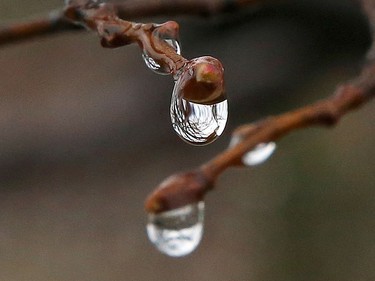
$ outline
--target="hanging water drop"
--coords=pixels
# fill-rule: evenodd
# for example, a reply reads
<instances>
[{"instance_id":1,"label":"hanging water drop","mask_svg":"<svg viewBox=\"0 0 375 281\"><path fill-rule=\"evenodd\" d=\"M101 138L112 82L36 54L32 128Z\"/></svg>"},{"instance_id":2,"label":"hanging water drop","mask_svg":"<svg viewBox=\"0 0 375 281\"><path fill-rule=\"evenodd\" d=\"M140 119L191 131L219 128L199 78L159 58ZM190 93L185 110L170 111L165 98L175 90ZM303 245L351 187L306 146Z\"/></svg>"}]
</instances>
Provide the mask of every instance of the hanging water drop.
<instances>
[{"instance_id":1,"label":"hanging water drop","mask_svg":"<svg viewBox=\"0 0 375 281\"><path fill-rule=\"evenodd\" d=\"M156 59L152 58L146 50L144 50L142 56L143 59L147 67L151 70L158 74L164 75L168 75L170 74L170 70L167 66L163 66L162 63L158 62ZM167 43L174 49L176 53L180 55L181 53L181 48L179 43L177 39L168 38L164 39L163 40Z\"/></svg>"},{"instance_id":2,"label":"hanging water drop","mask_svg":"<svg viewBox=\"0 0 375 281\"><path fill-rule=\"evenodd\" d=\"M242 160L243 164L248 166L252 166L260 164L264 162L272 155L276 148L276 144L274 142L270 142L268 143L261 143L256 146L250 151L243 155ZM233 136L229 145L229 147L233 147L241 141L241 137L236 135L234 136Z\"/></svg>"},{"instance_id":3,"label":"hanging water drop","mask_svg":"<svg viewBox=\"0 0 375 281\"><path fill-rule=\"evenodd\" d=\"M224 90L223 73L223 69L219 61L211 57L202 57L189 61L180 72L175 84L171 100L171 106L170 110L172 125L177 134L185 141L194 145L203 145L211 143L219 137L224 130L228 116L228 105Z\"/></svg>"},{"instance_id":4,"label":"hanging water drop","mask_svg":"<svg viewBox=\"0 0 375 281\"><path fill-rule=\"evenodd\" d=\"M200 242L203 232L204 208L204 202L199 202L176 209L156 214L149 214L149 220L147 226L147 231L150 241L163 253L173 257L179 257L187 255L194 251Z\"/></svg>"},{"instance_id":5,"label":"hanging water drop","mask_svg":"<svg viewBox=\"0 0 375 281\"><path fill-rule=\"evenodd\" d=\"M274 142L270 142L268 143L263 143L259 144L252 150L244 155L242 159L244 164L250 166L252 166L260 164L264 162L272 155L276 148L276 144Z\"/></svg>"},{"instance_id":6,"label":"hanging water drop","mask_svg":"<svg viewBox=\"0 0 375 281\"><path fill-rule=\"evenodd\" d=\"M173 127L177 134L185 141L194 145L203 145L211 143L221 135L225 127L228 114L228 106L226 100L213 105L204 105L188 101L177 97L173 94L171 105L171 119Z\"/></svg>"}]
</instances>

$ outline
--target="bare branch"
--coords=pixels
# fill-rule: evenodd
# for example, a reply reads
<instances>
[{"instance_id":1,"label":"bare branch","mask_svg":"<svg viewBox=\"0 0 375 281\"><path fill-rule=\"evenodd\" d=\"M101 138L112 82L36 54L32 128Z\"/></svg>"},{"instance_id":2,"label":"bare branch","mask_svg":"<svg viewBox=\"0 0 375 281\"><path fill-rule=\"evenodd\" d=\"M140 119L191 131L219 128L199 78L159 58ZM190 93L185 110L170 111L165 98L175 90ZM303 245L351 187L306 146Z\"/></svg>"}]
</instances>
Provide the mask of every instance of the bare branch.
<instances>
[{"instance_id":1,"label":"bare branch","mask_svg":"<svg viewBox=\"0 0 375 281\"><path fill-rule=\"evenodd\" d=\"M133 20L148 16L175 15L193 15L204 16L217 14L225 12L230 12L245 6L258 5L256 4L271 2L270 0L205 0L162 0L158 1L140 0L131 0L122 2L108 3L108 5L112 5L116 11L117 15L122 19ZM0 27L0 46L12 43L23 41L41 36L47 36L60 33L80 30L84 30L82 26L72 23L70 19L67 19L62 11L57 11L44 18L32 20L28 22L12 24L6 26Z\"/></svg>"},{"instance_id":2,"label":"bare branch","mask_svg":"<svg viewBox=\"0 0 375 281\"><path fill-rule=\"evenodd\" d=\"M73 31L82 29L83 28L76 25L65 19L63 13L57 11L55 12L51 12L49 16L44 18L34 20L27 22L22 23L12 24L8 26L0 27L0 45L4 45L12 43L19 42L31 39L37 37L42 36L46 36L60 33L68 31Z\"/></svg>"},{"instance_id":3,"label":"bare branch","mask_svg":"<svg viewBox=\"0 0 375 281\"><path fill-rule=\"evenodd\" d=\"M342 116L370 101L375 95L375 62L370 55L368 63L364 67L360 75L355 79L343 85L339 86L331 97L313 104L276 116L272 116L255 123L244 125L236 129L233 134L240 136L240 142L236 145L224 151L197 169L184 173L179 173L168 178L159 185L148 197L145 204L146 211L152 213L157 213L180 207L184 205L199 201L203 199L206 193L214 187L214 183L220 174L230 167L242 165L242 157L254 148L259 144L277 140L294 130L315 126L332 126L336 124ZM375 0L362 0L364 10L369 19L371 25L375 27ZM375 45L375 37L373 33L373 38L373 49ZM182 194L185 200L181 199Z\"/></svg>"},{"instance_id":4,"label":"bare branch","mask_svg":"<svg viewBox=\"0 0 375 281\"><path fill-rule=\"evenodd\" d=\"M52 34L86 28L97 32L104 47L113 48L135 43L169 73L174 74L190 61L181 56L164 40L166 36L173 37L178 37L178 24L172 21L159 25L151 23L147 24L141 24L124 20L134 19L146 16L171 15L212 15L235 10L242 7L278 1L256 0L168 0L150 1L144 0L109 3L100 3L96 1L82 0L70 0L63 12L54 13L43 19L21 24L0 28L0 45ZM344 114L359 107L373 98L375 91L375 43L367 56L369 60L358 77L352 81L338 87L332 97L326 99L311 105L277 116L269 117L256 123L242 126L233 133L242 137L241 141L235 146L226 150L198 168L190 172L177 174L168 178L149 196L146 202L146 211L156 213L168 210L203 199L204 195L212 188L219 175L229 167L242 165L241 158L258 144L277 140L292 131L303 128L314 126L331 126L336 124ZM360 0L370 22L371 27L375 30L375 0ZM194 93L186 93L186 97L195 99ZM219 87L222 80L220 76L214 86ZM215 77L222 72L217 70L216 74L209 77ZM192 79L197 77L188 77Z\"/></svg>"}]
</instances>

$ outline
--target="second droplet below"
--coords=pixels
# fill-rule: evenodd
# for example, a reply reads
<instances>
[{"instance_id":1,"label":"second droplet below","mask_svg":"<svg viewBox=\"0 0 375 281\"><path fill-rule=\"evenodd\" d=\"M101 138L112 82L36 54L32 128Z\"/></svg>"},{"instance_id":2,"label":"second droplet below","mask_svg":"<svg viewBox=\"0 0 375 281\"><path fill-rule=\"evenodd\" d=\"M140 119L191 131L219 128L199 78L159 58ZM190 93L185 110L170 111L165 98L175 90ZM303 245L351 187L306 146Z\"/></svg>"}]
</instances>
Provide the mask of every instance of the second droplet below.
<instances>
[{"instance_id":1,"label":"second droplet below","mask_svg":"<svg viewBox=\"0 0 375 281\"><path fill-rule=\"evenodd\" d=\"M204 208L204 202L199 202L169 211L158 214L149 214L149 221L147 225L147 232L150 240L158 249L158 250L167 255L174 257L179 257L187 255L194 251L200 242L202 237L203 230Z\"/></svg>"}]
</instances>

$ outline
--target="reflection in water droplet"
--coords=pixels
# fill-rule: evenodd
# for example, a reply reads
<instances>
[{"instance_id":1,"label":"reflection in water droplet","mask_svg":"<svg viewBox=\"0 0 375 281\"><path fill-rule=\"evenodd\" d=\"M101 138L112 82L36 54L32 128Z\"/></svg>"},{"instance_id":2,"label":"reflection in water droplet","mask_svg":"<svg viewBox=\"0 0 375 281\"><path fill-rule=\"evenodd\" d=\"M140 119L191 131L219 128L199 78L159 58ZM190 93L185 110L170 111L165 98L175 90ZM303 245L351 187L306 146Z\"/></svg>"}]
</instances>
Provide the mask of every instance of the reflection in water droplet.
<instances>
[{"instance_id":1,"label":"reflection in water droplet","mask_svg":"<svg viewBox=\"0 0 375 281\"><path fill-rule=\"evenodd\" d=\"M170 111L172 124L175 131L183 140L193 145L205 145L213 142L222 134L226 124L228 116L228 105L225 93L223 74L224 70L220 62L215 58L208 56L203 56L188 61L175 77L175 84L172 95Z\"/></svg>"},{"instance_id":2,"label":"reflection in water droplet","mask_svg":"<svg viewBox=\"0 0 375 281\"><path fill-rule=\"evenodd\" d=\"M164 41L174 48L177 54L181 55L181 46L178 40L174 39L166 38L168 39L164 39Z\"/></svg>"},{"instance_id":3,"label":"reflection in water droplet","mask_svg":"<svg viewBox=\"0 0 375 281\"><path fill-rule=\"evenodd\" d=\"M270 142L268 143L263 143L259 144L252 150L243 155L242 160L243 164L248 166L252 166L260 164L264 162L272 155L276 148L276 144L274 142ZM238 136L234 136L231 141L229 146L231 147L239 143L240 139L240 137Z\"/></svg>"},{"instance_id":4,"label":"reflection in water droplet","mask_svg":"<svg viewBox=\"0 0 375 281\"><path fill-rule=\"evenodd\" d=\"M173 94L171 104L171 119L173 127L176 132L182 139L191 144L196 145L203 145L211 143L219 137L224 130L228 116L228 107L227 100L211 105L199 104L188 101Z\"/></svg>"},{"instance_id":5,"label":"reflection in water droplet","mask_svg":"<svg viewBox=\"0 0 375 281\"><path fill-rule=\"evenodd\" d=\"M161 252L170 256L178 257L190 254L198 245L202 237L203 231L204 207L204 202L200 202L158 214L149 214L149 221L147 225L147 232L150 240Z\"/></svg>"},{"instance_id":6,"label":"reflection in water droplet","mask_svg":"<svg viewBox=\"0 0 375 281\"><path fill-rule=\"evenodd\" d=\"M165 75L169 75L171 71L167 68L162 66L150 56L146 50L144 50L142 56L143 59L147 67L151 70L158 74ZM176 53L180 55L181 53L181 48L179 42L175 39L162 39L168 44L175 49Z\"/></svg>"}]
</instances>

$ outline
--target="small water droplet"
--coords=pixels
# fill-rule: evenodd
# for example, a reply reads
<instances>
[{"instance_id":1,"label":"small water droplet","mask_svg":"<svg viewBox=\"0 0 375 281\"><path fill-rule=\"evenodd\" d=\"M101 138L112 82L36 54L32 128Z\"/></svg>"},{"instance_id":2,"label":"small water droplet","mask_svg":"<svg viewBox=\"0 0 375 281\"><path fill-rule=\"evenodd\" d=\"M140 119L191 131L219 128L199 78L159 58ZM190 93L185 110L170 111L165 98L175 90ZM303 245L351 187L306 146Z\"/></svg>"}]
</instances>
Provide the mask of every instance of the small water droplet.
<instances>
[{"instance_id":1,"label":"small water droplet","mask_svg":"<svg viewBox=\"0 0 375 281\"><path fill-rule=\"evenodd\" d=\"M203 232L204 208L204 202L200 202L158 214L149 214L149 221L147 225L147 231L150 241L163 253L175 257L179 257L187 255L194 251L200 242Z\"/></svg>"},{"instance_id":2,"label":"small water droplet","mask_svg":"<svg viewBox=\"0 0 375 281\"><path fill-rule=\"evenodd\" d=\"M255 148L243 155L242 160L243 164L249 166L254 166L262 163L266 161L272 155L276 148L276 144L274 142L270 142L268 143L262 143L258 144ZM242 138L238 136L234 136L231 141L229 146L231 147L237 144L238 144L241 139Z\"/></svg>"},{"instance_id":3,"label":"small water droplet","mask_svg":"<svg viewBox=\"0 0 375 281\"><path fill-rule=\"evenodd\" d=\"M168 38L164 39L166 43L167 43L172 47L173 47L178 55L181 55L181 46L178 40L176 39L175 39Z\"/></svg>"},{"instance_id":4,"label":"small water droplet","mask_svg":"<svg viewBox=\"0 0 375 281\"><path fill-rule=\"evenodd\" d=\"M158 74L167 75L170 73L164 69L163 71L161 65L157 63L154 59L149 56L145 50L144 53L143 52L142 57L144 61L148 68Z\"/></svg>"},{"instance_id":5,"label":"small water droplet","mask_svg":"<svg viewBox=\"0 0 375 281\"><path fill-rule=\"evenodd\" d=\"M151 70L158 74L165 75L169 75L171 70L167 68L162 66L153 58L152 58L146 50L144 50L142 56L143 59L147 67ZM178 40L169 38L167 39L162 39L168 44L175 49L176 53L180 55L181 53L181 48L179 43Z\"/></svg>"}]
</instances>

